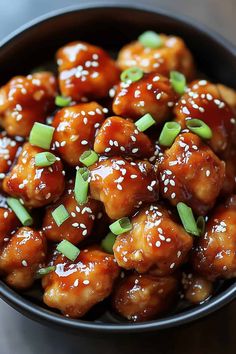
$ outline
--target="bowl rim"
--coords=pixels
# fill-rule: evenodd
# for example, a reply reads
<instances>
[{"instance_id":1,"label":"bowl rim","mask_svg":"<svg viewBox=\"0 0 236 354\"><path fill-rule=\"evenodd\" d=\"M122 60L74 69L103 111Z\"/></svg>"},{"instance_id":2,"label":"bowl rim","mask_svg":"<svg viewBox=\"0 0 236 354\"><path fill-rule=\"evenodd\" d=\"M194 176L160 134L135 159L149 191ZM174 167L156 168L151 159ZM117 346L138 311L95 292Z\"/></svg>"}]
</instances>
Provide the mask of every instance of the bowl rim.
<instances>
[{"instance_id":1,"label":"bowl rim","mask_svg":"<svg viewBox=\"0 0 236 354\"><path fill-rule=\"evenodd\" d=\"M67 328L73 330L85 330L95 332L117 333L128 332L130 333L151 331L159 329L169 328L188 323L201 318L219 309L236 298L236 281L225 290L207 302L190 309L182 313L172 315L167 317L146 322L136 323L124 323L120 324L92 322L76 319L71 319L53 312L53 310L46 309L26 299L19 293L9 287L0 279L0 297L11 306L28 317L38 321L51 324L59 328ZM189 17L177 14L171 14L171 10L164 10L158 6L144 3L135 4L130 0L125 3L116 3L112 4L107 0L103 1L89 1L88 3L64 7L58 10L53 10L34 19L21 26L0 41L0 55L3 48L33 28L56 17L57 18L75 12L92 9L120 9L126 10L130 9L140 11L155 13L161 16L181 22L203 34L235 56L236 54L236 46L215 31L211 29L207 26Z\"/></svg>"}]
</instances>

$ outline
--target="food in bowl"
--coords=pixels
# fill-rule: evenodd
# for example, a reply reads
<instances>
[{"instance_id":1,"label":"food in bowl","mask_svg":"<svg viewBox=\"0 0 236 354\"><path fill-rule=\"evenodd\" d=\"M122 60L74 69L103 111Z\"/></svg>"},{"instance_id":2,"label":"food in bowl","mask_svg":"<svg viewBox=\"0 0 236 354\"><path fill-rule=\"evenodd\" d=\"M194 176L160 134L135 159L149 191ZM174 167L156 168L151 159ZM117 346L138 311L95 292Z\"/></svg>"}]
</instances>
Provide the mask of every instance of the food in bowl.
<instances>
[{"instance_id":1,"label":"food in bowl","mask_svg":"<svg viewBox=\"0 0 236 354\"><path fill-rule=\"evenodd\" d=\"M236 92L221 84L213 83L198 73L191 53L181 38L146 31L135 41L121 48L116 61L102 48L80 41L69 43L58 49L56 56L58 70L57 74L42 70L13 78L0 89L0 175L1 179L0 238L1 249L0 260L1 277L11 287L22 292L40 284L43 294L42 300L45 305L71 318L82 318L96 305L104 301L105 307L116 316L131 321L147 321L171 312L183 301L196 306L212 297L219 282L236 276L236 243L234 237L236 214L235 120Z\"/></svg>"}]
</instances>

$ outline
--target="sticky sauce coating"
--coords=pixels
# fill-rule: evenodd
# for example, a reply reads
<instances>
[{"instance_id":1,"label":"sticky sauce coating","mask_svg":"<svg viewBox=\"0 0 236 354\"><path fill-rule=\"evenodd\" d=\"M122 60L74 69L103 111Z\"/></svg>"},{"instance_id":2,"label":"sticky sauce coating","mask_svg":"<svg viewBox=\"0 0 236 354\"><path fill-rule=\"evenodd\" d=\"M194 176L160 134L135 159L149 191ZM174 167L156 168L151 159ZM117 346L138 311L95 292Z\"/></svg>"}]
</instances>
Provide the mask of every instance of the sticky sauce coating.
<instances>
[{"instance_id":1,"label":"sticky sauce coating","mask_svg":"<svg viewBox=\"0 0 236 354\"><path fill-rule=\"evenodd\" d=\"M100 322L139 322L163 318L210 301L236 277L236 91L224 83L213 82L207 73L200 74L195 59L183 39L174 35L160 34L148 31L112 53L106 48L82 41L78 38L57 48L50 72L43 68L37 72L19 73L0 87L0 278L10 287L26 296L34 297L48 310L75 319ZM198 119L198 128L191 126L191 119Z\"/></svg>"}]
</instances>

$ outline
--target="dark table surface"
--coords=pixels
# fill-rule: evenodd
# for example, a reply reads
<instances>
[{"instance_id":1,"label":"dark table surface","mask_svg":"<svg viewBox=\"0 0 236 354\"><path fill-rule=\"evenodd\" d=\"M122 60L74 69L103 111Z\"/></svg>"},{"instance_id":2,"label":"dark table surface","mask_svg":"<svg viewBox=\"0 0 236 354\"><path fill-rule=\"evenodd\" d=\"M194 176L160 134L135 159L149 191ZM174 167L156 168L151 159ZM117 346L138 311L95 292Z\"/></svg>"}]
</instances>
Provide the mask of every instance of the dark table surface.
<instances>
[{"instance_id":1,"label":"dark table surface","mask_svg":"<svg viewBox=\"0 0 236 354\"><path fill-rule=\"evenodd\" d=\"M195 323L177 328L144 335L115 335L111 336L78 334L77 336L67 334L38 324L24 317L0 300L0 354L65 354L69 353L92 354L145 353L184 354L188 353L195 354L228 354L235 353L236 339L235 331L236 325L236 301L216 313ZM235 20L236 6L236 0L143 0L143 2L150 3L177 13L188 15L206 24L217 31L236 44L236 24ZM58 9L66 6L78 4L79 0L0 0L0 39L24 23L38 16L54 9ZM127 1L113 1L109 2L122 3Z\"/></svg>"}]
</instances>

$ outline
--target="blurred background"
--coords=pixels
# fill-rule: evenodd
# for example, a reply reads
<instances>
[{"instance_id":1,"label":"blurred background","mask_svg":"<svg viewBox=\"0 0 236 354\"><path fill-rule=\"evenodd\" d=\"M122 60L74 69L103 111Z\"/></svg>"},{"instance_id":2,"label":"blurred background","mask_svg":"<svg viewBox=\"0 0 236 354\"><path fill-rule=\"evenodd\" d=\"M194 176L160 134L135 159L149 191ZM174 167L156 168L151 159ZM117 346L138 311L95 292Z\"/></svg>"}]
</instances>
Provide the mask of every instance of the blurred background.
<instances>
[{"instance_id":1,"label":"blurred background","mask_svg":"<svg viewBox=\"0 0 236 354\"><path fill-rule=\"evenodd\" d=\"M219 354L223 353L228 354L235 353L236 339L235 333L236 319L236 302L232 303L216 313L206 318L192 324L178 328L145 335L112 335L107 336L97 335L90 336L83 334L74 336L45 327L25 318L0 300L0 354L72 354L76 353L83 354L117 354L136 353L185 354L189 353L194 354ZM236 44L236 23L235 19L236 7L236 0L141 0L146 4L153 4L176 13L189 16L207 25L235 44ZM72 5L91 2L84 0L0 0L0 40L26 22L50 11ZM119 4L126 3L125 0L112 0L108 2ZM137 4L140 0L135 0Z\"/></svg>"}]
</instances>

